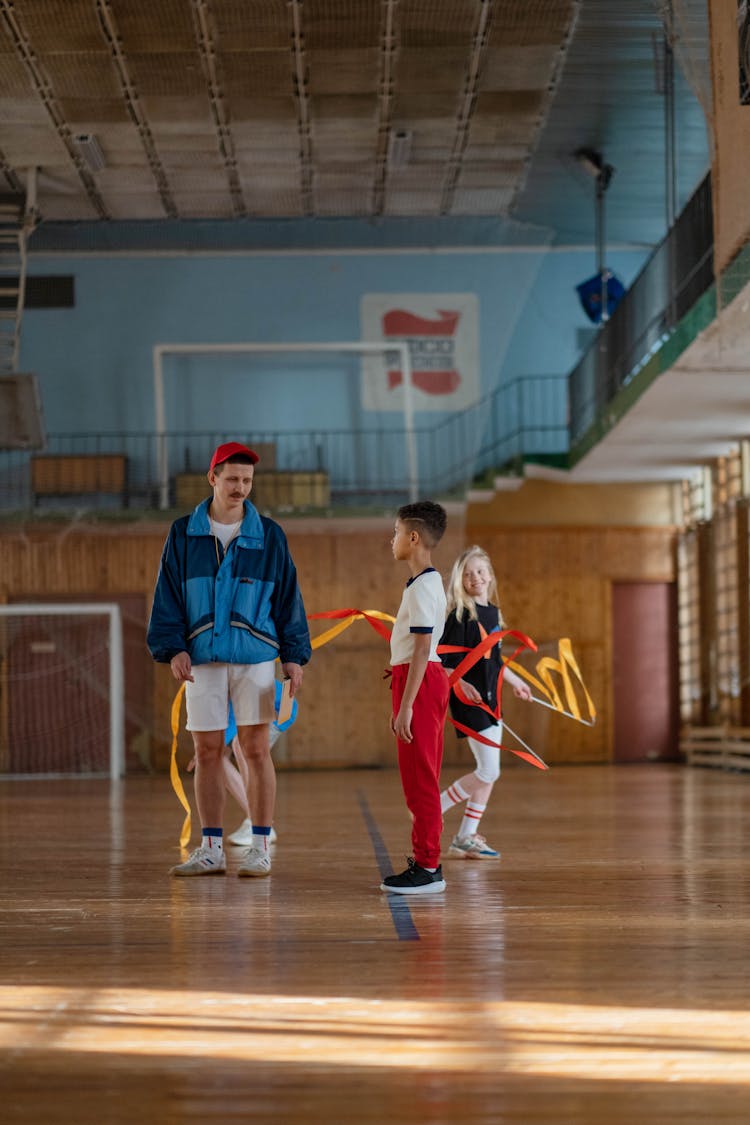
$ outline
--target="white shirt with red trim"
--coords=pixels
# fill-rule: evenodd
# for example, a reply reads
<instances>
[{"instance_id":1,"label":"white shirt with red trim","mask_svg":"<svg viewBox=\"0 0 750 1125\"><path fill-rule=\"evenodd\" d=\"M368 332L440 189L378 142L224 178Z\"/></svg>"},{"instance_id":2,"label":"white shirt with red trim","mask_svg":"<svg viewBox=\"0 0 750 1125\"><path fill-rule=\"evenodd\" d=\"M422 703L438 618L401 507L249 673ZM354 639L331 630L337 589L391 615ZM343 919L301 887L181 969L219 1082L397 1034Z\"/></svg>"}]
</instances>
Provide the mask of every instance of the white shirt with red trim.
<instances>
[{"instance_id":1,"label":"white shirt with red trim","mask_svg":"<svg viewBox=\"0 0 750 1125\"><path fill-rule=\"evenodd\" d=\"M436 650L442 635L446 614L446 599L441 575L431 566L407 582L391 635L391 665L410 663L413 657L415 635L429 633L431 639L429 661L441 662Z\"/></svg>"}]
</instances>

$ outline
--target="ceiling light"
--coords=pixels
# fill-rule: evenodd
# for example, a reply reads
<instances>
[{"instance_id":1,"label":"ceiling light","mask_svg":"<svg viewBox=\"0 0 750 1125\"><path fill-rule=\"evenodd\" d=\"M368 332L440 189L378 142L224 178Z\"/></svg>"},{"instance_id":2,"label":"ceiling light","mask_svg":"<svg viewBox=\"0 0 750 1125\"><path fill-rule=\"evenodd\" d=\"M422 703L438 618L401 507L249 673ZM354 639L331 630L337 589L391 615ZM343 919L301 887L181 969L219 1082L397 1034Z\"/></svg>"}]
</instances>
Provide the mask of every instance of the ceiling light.
<instances>
[{"instance_id":1,"label":"ceiling light","mask_svg":"<svg viewBox=\"0 0 750 1125\"><path fill-rule=\"evenodd\" d=\"M105 156L95 135L90 133L80 133L73 136L72 140L74 146L91 171L97 172L103 169L106 164Z\"/></svg>"},{"instance_id":2,"label":"ceiling light","mask_svg":"<svg viewBox=\"0 0 750 1125\"><path fill-rule=\"evenodd\" d=\"M411 154L413 135L411 131L406 129L392 129L390 133L389 140L388 156L389 164L393 167L403 167L408 164Z\"/></svg>"},{"instance_id":3,"label":"ceiling light","mask_svg":"<svg viewBox=\"0 0 750 1125\"><path fill-rule=\"evenodd\" d=\"M583 147L574 152L575 158L586 173L597 181L600 188L606 190L614 174L615 170L613 166L604 162L602 154L593 148Z\"/></svg>"}]
</instances>

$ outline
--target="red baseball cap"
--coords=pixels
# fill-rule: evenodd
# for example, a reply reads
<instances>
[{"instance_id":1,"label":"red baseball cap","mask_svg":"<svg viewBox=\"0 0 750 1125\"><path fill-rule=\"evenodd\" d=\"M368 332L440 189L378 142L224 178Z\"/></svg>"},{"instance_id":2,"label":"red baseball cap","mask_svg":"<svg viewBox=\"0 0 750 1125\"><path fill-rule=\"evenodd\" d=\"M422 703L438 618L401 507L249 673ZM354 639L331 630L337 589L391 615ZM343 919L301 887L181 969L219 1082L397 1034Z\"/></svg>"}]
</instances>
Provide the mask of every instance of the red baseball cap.
<instances>
[{"instance_id":1,"label":"red baseball cap","mask_svg":"<svg viewBox=\"0 0 750 1125\"><path fill-rule=\"evenodd\" d=\"M209 471L213 471L217 466L227 461L237 455L243 455L250 458L252 463L255 464L259 461L259 455L249 448L237 442L230 442L218 446L214 452L210 462Z\"/></svg>"}]
</instances>

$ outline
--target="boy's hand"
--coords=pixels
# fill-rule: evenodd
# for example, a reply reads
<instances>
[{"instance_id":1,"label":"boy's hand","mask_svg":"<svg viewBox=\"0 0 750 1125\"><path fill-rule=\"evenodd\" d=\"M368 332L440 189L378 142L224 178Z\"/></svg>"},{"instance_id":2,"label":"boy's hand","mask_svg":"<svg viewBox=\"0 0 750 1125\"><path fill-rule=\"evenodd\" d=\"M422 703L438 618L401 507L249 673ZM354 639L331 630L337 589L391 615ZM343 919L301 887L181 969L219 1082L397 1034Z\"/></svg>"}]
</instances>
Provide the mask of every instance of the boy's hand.
<instances>
[{"instance_id":1,"label":"boy's hand","mask_svg":"<svg viewBox=\"0 0 750 1125\"><path fill-rule=\"evenodd\" d=\"M402 706L396 716L392 717L391 724L392 729L396 737L401 741L408 743L412 742L411 724L413 708Z\"/></svg>"},{"instance_id":2,"label":"boy's hand","mask_svg":"<svg viewBox=\"0 0 750 1125\"><path fill-rule=\"evenodd\" d=\"M194 678L192 674L192 665L190 656L185 650L174 656L170 662L170 666L173 675L176 680L181 683L187 681L194 682Z\"/></svg>"}]
</instances>

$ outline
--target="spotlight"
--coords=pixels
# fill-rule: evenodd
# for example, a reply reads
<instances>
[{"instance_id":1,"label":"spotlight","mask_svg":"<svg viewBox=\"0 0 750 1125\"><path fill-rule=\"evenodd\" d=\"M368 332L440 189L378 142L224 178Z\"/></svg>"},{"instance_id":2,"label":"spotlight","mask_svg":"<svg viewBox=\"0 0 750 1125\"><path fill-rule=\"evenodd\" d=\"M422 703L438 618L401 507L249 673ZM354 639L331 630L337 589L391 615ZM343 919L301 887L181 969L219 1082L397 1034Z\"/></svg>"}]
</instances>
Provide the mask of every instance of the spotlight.
<instances>
[{"instance_id":1,"label":"spotlight","mask_svg":"<svg viewBox=\"0 0 750 1125\"><path fill-rule=\"evenodd\" d=\"M603 155L593 148L583 147L574 152L574 157L586 173L597 181L598 186L603 192L608 188L615 171L613 166L604 162Z\"/></svg>"},{"instance_id":2,"label":"spotlight","mask_svg":"<svg viewBox=\"0 0 750 1125\"><path fill-rule=\"evenodd\" d=\"M90 133L80 133L73 136L72 141L74 146L91 171L97 172L103 169L106 165L105 157L96 136Z\"/></svg>"},{"instance_id":3,"label":"spotlight","mask_svg":"<svg viewBox=\"0 0 750 1125\"><path fill-rule=\"evenodd\" d=\"M391 166L396 168L406 166L410 159L413 139L413 135L411 131L406 129L392 129L389 136L388 155L388 161Z\"/></svg>"}]
</instances>

